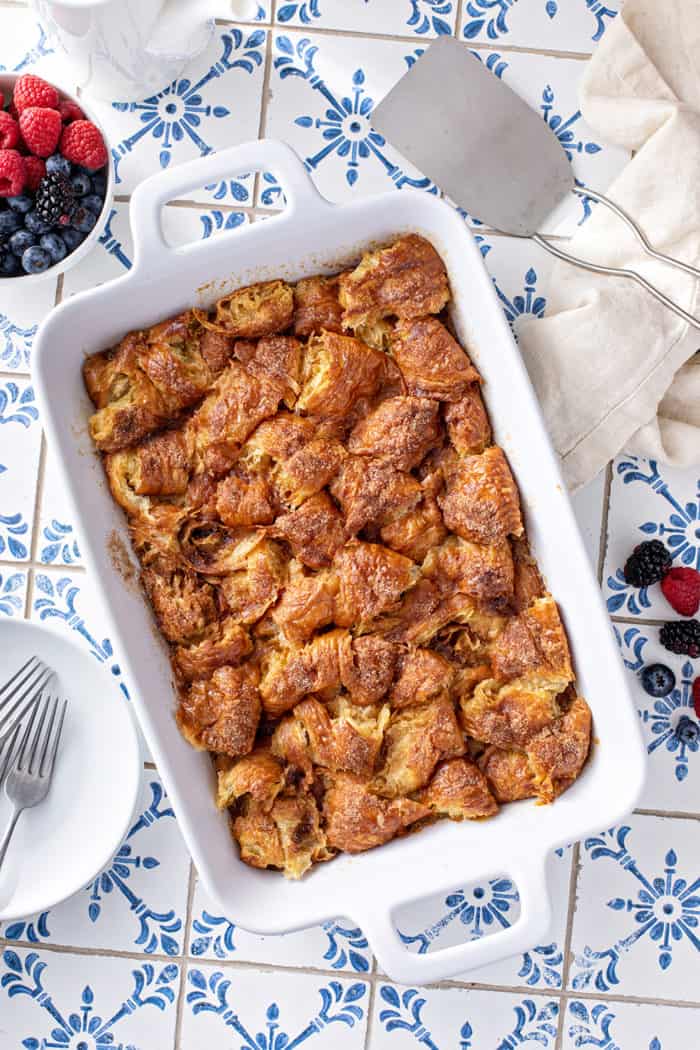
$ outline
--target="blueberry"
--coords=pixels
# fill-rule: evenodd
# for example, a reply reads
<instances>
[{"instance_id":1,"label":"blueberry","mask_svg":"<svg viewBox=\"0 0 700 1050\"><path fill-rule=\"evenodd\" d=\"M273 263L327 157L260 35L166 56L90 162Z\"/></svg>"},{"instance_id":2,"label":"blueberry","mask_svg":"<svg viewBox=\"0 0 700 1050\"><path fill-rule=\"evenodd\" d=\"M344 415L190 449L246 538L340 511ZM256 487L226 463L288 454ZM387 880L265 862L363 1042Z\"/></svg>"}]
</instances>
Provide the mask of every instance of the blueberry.
<instances>
[{"instance_id":1,"label":"blueberry","mask_svg":"<svg viewBox=\"0 0 700 1050\"><path fill-rule=\"evenodd\" d=\"M22 267L27 274L36 274L41 273L48 269L52 263L51 257L45 249L39 246L35 245L26 249L22 256L21 263Z\"/></svg>"},{"instance_id":2,"label":"blueberry","mask_svg":"<svg viewBox=\"0 0 700 1050\"><path fill-rule=\"evenodd\" d=\"M93 188L90 177L85 172L79 172L71 177L71 184L77 197L82 197L90 193Z\"/></svg>"},{"instance_id":3,"label":"blueberry","mask_svg":"<svg viewBox=\"0 0 700 1050\"><path fill-rule=\"evenodd\" d=\"M50 225L43 220L35 209L33 209L27 213L24 220L25 227L31 232L40 235L49 231Z\"/></svg>"},{"instance_id":4,"label":"blueberry","mask_svg":"<svg viewBox=\"0 0 700 1050\"><path fill-rule=\"evenodd\" d=\"M94 194L83 197L80 204L86 208L97 216L101 212L103 205L103 200L98 196Z\"/></svg>"},{"instance_id":5,"label":"blueberry","mask_svg":"<svg viewBox=\"0 0 700 1050\"><path fill-rule=\"evenodd\" d=\"M107 186L107 179L105 174L99 172L92 175L92 192L103 198L104 198Z\"/></svg>"},{"instance_id":6,"label":"blueberry","mask_svg":"<svg viewBox=\"0 0 700 1050\"><path fill-rule=\"evenodd\" d=\"M76 210L72 218L71 224L73 228L83 233L88 233L92 230L96 223L97 217L95 213L80 205Z\"/></svg>"},{"instance_id":7,"label":"blueberry","mask_svg":"<svg viewBox=\"0 0 700 1050\"><path fill-rule=\"evenodd\" d=\"M60 234L65 244L68 251L71 252L77 248L80 243L84 240L85 234L70 227L65 227L60 230Z\"/></svg>"},{"instance_id":8,"label":"blueberry","mask_svg":"<svg viewBox=\"0 0 700 1050\"><path fill-rule=\"evenodd\" d=\"M21 256L26 249L36 244L37 239L36 235L25 229L19 229L9 238L9 247L12 253L17 256Z\"/></svg>"},{"instance_id":9,"label":"blueberry","mask_svg":"<svg viewBox=\"0 0 700 1050\"><path fill-rule=\"evenodd\" d=\"M68 177L71 173L71 165L69 161L60 154L54 154L46 159L46 169L47 173L59 172Z\"/></svg>"},{"instance_id":10,"label":"blueberry","mask_svg":"<svg viewBox=\"0 0 700 1050\"><path fill-rule=\"evenodd\" d=\"M56 232L51 232L41 236L40 241L40 246L48 253L51 258L52 263L60 262L67 254L67 247L63 239Z\"/></svg>"},{"instance_id":11,"label":"blueberry","mask_svg":"<svg viewBox=\"0 0 700 1050\"><path fill-rule=\"evenodd\" d=\"M669 694L676 684L676 679L674 674L667 666L657 663L645 667L641 673L641 682L644 689L647 693L653 697L664 697Z\"/></svg>"},{"instance_id":12,"label":"blueberry","mask_svg":"<svg viewBox=\"0 0 700 1050\"><path fill-rule=\"evenodd\" d=\"M22 224L20 216L11 210L0 212L0 241L6 241Z\"/></svg>"},{"instance_id":13,"label":"blueberry","mask_svg":"<svg viewBox=\"0 0 700 1050\"><path fill-rule=\"evenodd\" d=\"M20 270L20 261L11 251L3 251L0 255L0 276L7 277L16 276Z\"/></svg>"},{"instance_id":14,"label":"blueberry","mask_svg":"<svg viewBox=\"0 0 700 1050\"><path fill-rule=\"evenodd\" d=\"M31 210L33 206L33 200L30 196L23 195L7 198L7 203L12 210L21 214L25 214Z\"/></svg>"}]
</instances>

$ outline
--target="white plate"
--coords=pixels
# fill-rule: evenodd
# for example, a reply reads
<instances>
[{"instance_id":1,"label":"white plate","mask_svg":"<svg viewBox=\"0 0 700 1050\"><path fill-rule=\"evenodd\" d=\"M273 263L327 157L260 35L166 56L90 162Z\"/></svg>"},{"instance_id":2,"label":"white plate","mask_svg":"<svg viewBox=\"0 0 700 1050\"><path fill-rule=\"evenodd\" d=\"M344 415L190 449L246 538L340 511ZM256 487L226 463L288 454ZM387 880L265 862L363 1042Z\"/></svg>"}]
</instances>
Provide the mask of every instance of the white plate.
<instances>
[{"instance_id":1,"label":"white plate","mask_svg":"<svg viewBox=\"0 0 700 1050\"><path fill-rule=\"evenodd\" d=\"M69 704L49 795L43 803L24 813L20 818L0 874L0 919L15 919L48 909L83 887L107 864L127 831L134 812L141 781L142 761L139 740L128 704L97 660L57 632L30 623L12 621L0 624L0 683L4 683L29 657L36 654L57 671L59 695L68 698ZM0 792L0 829L4 827L12 809L3 788ZM49 687L52 694L56 686L55 678Z\"/></svg>"}]
</instances>

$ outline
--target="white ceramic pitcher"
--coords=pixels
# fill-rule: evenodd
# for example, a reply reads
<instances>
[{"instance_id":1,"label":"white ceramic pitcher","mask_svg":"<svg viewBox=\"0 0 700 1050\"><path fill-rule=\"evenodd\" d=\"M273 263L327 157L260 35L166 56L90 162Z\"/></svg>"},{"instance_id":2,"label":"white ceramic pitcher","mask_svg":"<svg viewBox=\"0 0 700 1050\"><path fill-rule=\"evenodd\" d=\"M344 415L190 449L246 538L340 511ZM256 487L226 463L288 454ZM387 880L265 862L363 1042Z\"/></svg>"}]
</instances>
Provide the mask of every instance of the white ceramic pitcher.
<instances>
[{"instance_id":1,"label":"white ceramic pitcher","mask_svg":"<svg viewBox=\"0 0 700 1050\"><path fill-rule=\"evenodd\" d=\"M258 7L254 0L97 0L31 0L38 18L70 66L71 79L92 96L110 100L133 101L153 95L179 76L186 64L207 46L214 29L214 17L251 18Z\"/></svg>"}]
</instances>

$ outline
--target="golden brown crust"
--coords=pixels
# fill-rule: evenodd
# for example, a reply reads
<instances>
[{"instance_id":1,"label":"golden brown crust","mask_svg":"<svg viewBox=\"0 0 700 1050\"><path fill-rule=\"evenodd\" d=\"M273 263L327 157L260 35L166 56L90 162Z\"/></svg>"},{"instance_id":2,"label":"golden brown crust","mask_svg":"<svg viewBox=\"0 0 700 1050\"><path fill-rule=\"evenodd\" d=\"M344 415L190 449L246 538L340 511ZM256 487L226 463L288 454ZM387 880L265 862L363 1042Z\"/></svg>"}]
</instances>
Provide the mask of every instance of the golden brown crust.
<instances>
[{"instance_id":1,"label":"golden brown crust","mask_svg":"<svg viewBox=\"0 0 700 1050\"><path fill-rule=\"evenodd\" d=\"M219 667L207 680L196 680L182 697L178 717L181 729L191 743L195 746L233 757L244 755L252 750L260 716L261 704L258 688L259 673L256 665L249 662L238 667L227 666Z\"/></svg>"},{"instance_id":2,"label":"golden brown crust","mask_svg":"<svg viewBox=\"0 0 700 1050\"><path fill-rule=\"evenodd\" d=\"M575 781L590 747L590 710L575 692L568 643L556 604L547 591L524 537L517 489L502 450L493 445L478 372L439 315L450 297L444 265L428 240L410 234L364 256L357 268L335 277L308 277L293 286L275 279L235 290L206 311L192 309L124 337L117 346L86 359L83 378L96 409L90 424L115 501L124 509L146 592L170 653L179 699L178 724L192 745L213 752L218 778L217 805L228 809L243 861L296 878L338 850L363 851L437 818L460 820L492 816L502 801L531 796L548 803Z\"/></svg>"},{"instance_id":3,"label":"golden brown crust","mask_svg":"<svg viewBox=\"0 0 700 1050\"><path fill-rule=\"evenodd\" d=\"M500 809L489 787L487 779L476 764L465 758L455 758L440 764L426 787L419 792L417 800L431 809L436 815L448 817L453 820L478 819L492 816Z\"/></svg>"},{"instance_id":4,"label":"golden brown crust","mask_svg":"<svg viewBox=\"0 0 700 1050\"><path fill-rule=\"evenodd\" d=\"M418 465L430 449L437 445L441 438L438 403L425 398L399 396L385 399L355 426L349 437L348 444L349 451L358 454L382 457L392 463L398 470L407 471Z\"/></svg>"},{"instance_id":5,"label":"golden brown crust","mask_svg":"<svg viewBox=\"0 0 700 1050\"><path fill-rule=\"evenodd\" d=\"M409 394L419 397L452 402L458 401L463 398L470 385L480 380L479 374L470 361L467 355L444 325L435 317L422 317L397 325L392 338L391 351L401 371Z\"/></svg>"},{"instance_id":6,"label":"golden brown crust","mask_svg":"<svg viewBox=\"0 0 700 1050\"><path fill-rule=\"evenodd\" d=\"M364 255L362 260L355 270L341 274L339 296L343 311L343 325L348 328L371 324L384 317L411 318L441 311L450 299L447 275L442 260L431 244L425 238L412 234L400 238L387 247Z\"/></svg>"},{"instance_id":7,"label":"golden brown crust","mask_svg":"<svg viewBox=\"0 0 700 1050\"><path fill-rule=\"evenodd\" d=\"M505 456L499 447L493 445L480 455L466 456L451 465L446 477L446 492L437 498L447 528L465 539L478 543L491 543L509 536L519 537L524 532L520 509L519 494Z\"/></svg>"},{"instance_id":8,"label":"golden brown crust","mask_svg":"<svg viewBox=\"0 0 700 1050\"><path fill-rule=\"evenodd\" d=\"M329 847L351 853L357 853L388 842L411 825L429 815L430 811L426 806L407 798L389 799L380 797L371 790L368 782L359 777L341 773L327 776L328 786L324 799L324 812L327 842Z\"/></svg>"},{"instance_id":9,"label":"golden brown crust","mask_svg":"<svg viewBox=\"0 0 700 1050\"><path fill-rule=\"evenodd\" d=\"M294 287L294 333L298 338L325 330L340 333L342 329L342 310L338 298L338 277L325 278L320 275L300 280Z\"/></svg>"}]
</instances>

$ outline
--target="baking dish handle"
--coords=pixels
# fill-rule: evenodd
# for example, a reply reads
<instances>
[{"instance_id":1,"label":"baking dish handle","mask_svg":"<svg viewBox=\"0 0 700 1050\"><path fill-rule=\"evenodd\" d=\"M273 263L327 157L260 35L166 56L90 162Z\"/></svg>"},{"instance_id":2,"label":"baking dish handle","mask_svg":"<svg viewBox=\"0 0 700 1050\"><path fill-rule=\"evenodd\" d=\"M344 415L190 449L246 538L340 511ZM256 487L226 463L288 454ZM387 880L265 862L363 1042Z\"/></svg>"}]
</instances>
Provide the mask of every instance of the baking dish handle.
<instances>
[{"instance_id":1,"label":"baking dish handle","mask_svg":"<svg viewBox=\"0 0 700 1050\"><path fill-rule=\"evenodd\" d=\"M156 174L145 180L136 188L131 198L130 219L134 243L136 265L154 263L166 253L176 252L164 239L161 223L161 210L164 205L190 191L233 176L260 170L268 171L276 176L285 194L287 206L279 220L297 219L307 211L317 214L320 207L333 207L316 189L301 160L291 147L279 140L261 139L216 152Z\"/></svg>"},{"instance_id":2,"label":"baking dish handle","mask_svg":"<svg viewBox=\"0 0 700 1050\"><path fill-rule=\"evenodd\" d=\"M509 865L509 875L517 885L521 906L520 915L512 925L496 933L460 944L422 954L408 951L400 939L393 921L391 910L366 909L363 916L358 908L356 917L368 939L380 967L390 979L403 984L424 985L454 977L458 974L527 951L542 942L550 927L551 912L543 857L541 862L520 867Z\"/></svg>"}]
</instances>

